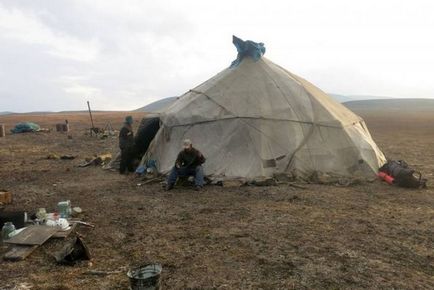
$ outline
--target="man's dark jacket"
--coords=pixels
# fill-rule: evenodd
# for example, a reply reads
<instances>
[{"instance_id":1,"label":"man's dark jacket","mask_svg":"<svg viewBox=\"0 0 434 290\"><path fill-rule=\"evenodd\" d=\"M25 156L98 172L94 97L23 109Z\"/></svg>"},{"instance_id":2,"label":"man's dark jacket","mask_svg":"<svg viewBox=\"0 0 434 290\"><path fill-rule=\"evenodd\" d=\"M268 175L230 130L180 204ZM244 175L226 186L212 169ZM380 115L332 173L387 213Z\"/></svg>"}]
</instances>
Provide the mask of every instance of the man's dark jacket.
<instances>
[{"instance_id":1,"label":"man's dark jacket","mask_svg":"<svg viewBox=\"0 0 434 290\"><path fill-rule=\"evenodd\" d=\"M190 151L184 150L183 150L179 153L175 164L179 165L180 167L184 167L193 169L199 165L200 165L204 163L206 159L205 158L200 151L194 148L193 147Z\"/></svg>"}]
</instances>

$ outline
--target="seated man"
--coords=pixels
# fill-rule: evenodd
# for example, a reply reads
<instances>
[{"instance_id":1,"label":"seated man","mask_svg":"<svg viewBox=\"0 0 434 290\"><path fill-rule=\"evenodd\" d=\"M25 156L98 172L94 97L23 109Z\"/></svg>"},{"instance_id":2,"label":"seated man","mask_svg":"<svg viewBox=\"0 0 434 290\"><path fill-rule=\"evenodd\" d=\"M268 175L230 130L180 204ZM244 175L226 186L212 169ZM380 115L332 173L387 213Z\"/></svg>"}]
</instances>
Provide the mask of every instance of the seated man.
<instances>
[{"instance_id":1,"label":"seated man","mask_svg":"<svg viewBox=\"0 0 434 290\"><path fill-rule=\"evenodd\" d=\"M192 142L188 139L183 140L183 150L179 153L174 166L171 171L168 177L167 182L166 190L171 190L174 186L179 175L180 176L195 176L195 189L199 190L203 187L204 183L204 174L203 169L201 165L205 162L205 157L196 149L192 147Z\"/></svg>"}]
</instances>

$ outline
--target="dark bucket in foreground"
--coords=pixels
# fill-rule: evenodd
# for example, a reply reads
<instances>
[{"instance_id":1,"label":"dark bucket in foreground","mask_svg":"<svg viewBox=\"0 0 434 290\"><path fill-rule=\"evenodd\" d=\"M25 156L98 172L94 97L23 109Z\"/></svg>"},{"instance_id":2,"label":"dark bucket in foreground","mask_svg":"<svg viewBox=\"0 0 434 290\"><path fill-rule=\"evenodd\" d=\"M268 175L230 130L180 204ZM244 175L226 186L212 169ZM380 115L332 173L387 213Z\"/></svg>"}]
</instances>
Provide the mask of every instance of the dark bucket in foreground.
<instances>
[{"instance_id":1,"label":"dark bucket in foreground","mask_svg":"<svg viewBox=\"0 0 434 290\"><path fill-rule=\"evenodd\" d=\"M158 264L149 264L132 269L128 271L127 275L130 281L130 290L160 290L162 265Z\"/></svg>"}]
</instances>

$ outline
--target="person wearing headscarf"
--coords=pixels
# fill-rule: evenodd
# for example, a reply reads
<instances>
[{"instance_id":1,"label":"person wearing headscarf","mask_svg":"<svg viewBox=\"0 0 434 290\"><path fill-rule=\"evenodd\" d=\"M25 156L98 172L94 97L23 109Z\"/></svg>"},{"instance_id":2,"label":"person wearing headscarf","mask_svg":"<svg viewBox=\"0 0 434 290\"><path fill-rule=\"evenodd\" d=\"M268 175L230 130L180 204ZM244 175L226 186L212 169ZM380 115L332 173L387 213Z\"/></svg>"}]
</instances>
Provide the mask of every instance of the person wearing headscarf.
<instances>
[{"instance_id":1,"label":"person wearing headscarf","mask_svg":"<svg viewBox=\"0 0 434 290\"><path fill-rule=\"evenodd\" d=\"M133 119L131 116L126 116L124 124L120 131L119 136L119 145L121 152L121 156L120 169L119 167L120 174L124 174L127 170L130 172L134 172L133 164L134 156L134 134L132 129Z\"/></svg>"}]
</instances>

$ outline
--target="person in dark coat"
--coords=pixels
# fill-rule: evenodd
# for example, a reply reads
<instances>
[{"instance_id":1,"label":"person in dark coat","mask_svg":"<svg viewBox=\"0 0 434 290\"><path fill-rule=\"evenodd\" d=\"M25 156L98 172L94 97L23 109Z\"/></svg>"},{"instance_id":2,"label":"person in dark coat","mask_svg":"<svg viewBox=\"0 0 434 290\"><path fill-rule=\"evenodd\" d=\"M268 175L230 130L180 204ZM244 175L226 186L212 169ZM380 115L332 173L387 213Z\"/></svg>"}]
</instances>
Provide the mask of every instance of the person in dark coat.
<instances>
[{"instance_id":1,"label":"person in dark coat","mask_svg":"<svg viewBox=\"0 0 434 290\"><path fill-rule=\"evenodd\" d=\"M119 145L121 152L120 174L124 174L127 170L130 172L134 172L133 164L134 156L134 135L132 130L133 118L130 116L126 116L124 124L120 131L119 136Z\"/></svg>"},{"instance_id":2,"label":"person in dark coat","mask_svg":"<svg viewBox=\"0 0 434 290\"><path fill-rule=\"evenodd\" d=\"M171 190L174 186L179 175L180 176L194 176L195 188L196 190L200 190L204 184L204 174L203 170L202 165L205 161L205 158L199 150L193 148L191 140L185 139L183 142L183 150L179 153L174 166L171 171L168 177L167 182L166 190Z\"/></svg>"}]
</instances>

